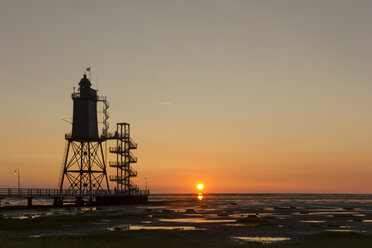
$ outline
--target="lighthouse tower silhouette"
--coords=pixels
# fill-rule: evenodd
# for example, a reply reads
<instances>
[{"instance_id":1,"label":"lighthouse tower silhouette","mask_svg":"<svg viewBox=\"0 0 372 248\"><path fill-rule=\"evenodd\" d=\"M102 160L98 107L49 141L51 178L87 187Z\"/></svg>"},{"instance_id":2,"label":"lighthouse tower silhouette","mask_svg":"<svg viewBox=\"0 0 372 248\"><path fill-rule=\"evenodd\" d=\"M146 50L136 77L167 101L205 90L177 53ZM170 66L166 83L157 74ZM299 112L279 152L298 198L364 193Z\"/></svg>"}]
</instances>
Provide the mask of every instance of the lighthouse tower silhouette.
<instances>
[{"instance_id":1,"label":"lighthouse tower silhouette","mask_svg":"<svg viewBox=\"0 0 372 248\"><path fill-rule=\"evenodd\" d=\"M137 177L137 172L132 166L137 163L137 159L131 151L137 149L137 145L131 137L130 124L125 122L116 123L116 131L109 134L108 113L109 104L106 97L97 95L97 90L91 88L91 83L85 73L79 83L78 92L73 92L71 96L73 101L73 115L72 128L71 132L65 135L66 143L59 183L60 191L69 194L89 196L106 194L127 195L145 195L147 200L148 190L141 191L137 185L133 184L132 178ZM107 142L111 140L115 144L109 148L109 153L116 158L108 163L116 173L110 176L108 181L107 169L107 159L105 155L107 151ZM103 127L100 135L98 131L97 106L98 101L103 103ZM115 183L115 190L110 192L109 181ZM103 142L105 145L105 153L103 147Z\"/></svg>"},{"instance_id":2,"label":"lighthouse tower silhouette","mask_svg":"<svg viewBox=\"0 0 372 248\"><path fill-rule=\"evenodd\" d=\"M72 93L73 107L73 113L72 132L65 135L66 145L60 180L60 190L62 190L64 184L68 186L67 190L74 194L78 193L83 194L99 190L105 189L109 190L109 186L106 168L106 163L102 145L107 139L106 135L99 137L98 131L97 112L97 101L106 101L106 97L97 96L97 90L91 88L91 83L85 73L81 81L80 79L78 92Z\"/></svg>"}]
</instances>

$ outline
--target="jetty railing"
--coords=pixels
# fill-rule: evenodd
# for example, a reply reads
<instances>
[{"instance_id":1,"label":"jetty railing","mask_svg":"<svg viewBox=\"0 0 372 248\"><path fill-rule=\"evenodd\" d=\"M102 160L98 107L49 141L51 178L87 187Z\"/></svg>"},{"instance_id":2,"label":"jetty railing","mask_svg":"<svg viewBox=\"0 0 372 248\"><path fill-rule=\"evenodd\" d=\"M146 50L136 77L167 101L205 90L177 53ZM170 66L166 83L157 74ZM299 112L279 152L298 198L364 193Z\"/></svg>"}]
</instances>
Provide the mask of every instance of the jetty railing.
<instances>
[{"instance_id":1,"label":"jetty railing","mask_svg":"<svg viewBox=\"0 0 372 248\"><path fill-rule=\"evenodd\" d=\"M133 191L132 190L130 194L114 190L82 190L56 189L34 188L0 188L0 198L21 197L66 197L89 196L93 196L126 195L149 195L149 190L137 190Z\"/></svg>"}]
</instances>

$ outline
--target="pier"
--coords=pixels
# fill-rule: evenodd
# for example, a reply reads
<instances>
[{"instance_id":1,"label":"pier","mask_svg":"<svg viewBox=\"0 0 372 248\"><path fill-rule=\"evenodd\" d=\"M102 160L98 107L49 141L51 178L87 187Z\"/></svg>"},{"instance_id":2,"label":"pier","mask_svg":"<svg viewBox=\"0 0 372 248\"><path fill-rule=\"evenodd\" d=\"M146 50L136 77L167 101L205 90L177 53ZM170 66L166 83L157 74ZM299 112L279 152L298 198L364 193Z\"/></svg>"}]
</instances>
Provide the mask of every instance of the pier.
<instances>
[{"instance_id":1,"label":"pier","mask_svg":"<svg viewBox=\"0 0 372 248\"><path fill-rule=\"evenodd\" d=\"M144 203L148 200L149 190L143 190L131 191L130 194L113 190L76 190L62 189L30 188L0 188L0 207L1 205L1 200L5 198L22 198L27 199L27 206L31 208L33 198L45 199L49 198L53 199L53 207L59 207L63 206L63 200L69 198L75 198L75 206L82 206L86 203L94 205L128 204L137 203Z\"/></svg>"}]
</instances>

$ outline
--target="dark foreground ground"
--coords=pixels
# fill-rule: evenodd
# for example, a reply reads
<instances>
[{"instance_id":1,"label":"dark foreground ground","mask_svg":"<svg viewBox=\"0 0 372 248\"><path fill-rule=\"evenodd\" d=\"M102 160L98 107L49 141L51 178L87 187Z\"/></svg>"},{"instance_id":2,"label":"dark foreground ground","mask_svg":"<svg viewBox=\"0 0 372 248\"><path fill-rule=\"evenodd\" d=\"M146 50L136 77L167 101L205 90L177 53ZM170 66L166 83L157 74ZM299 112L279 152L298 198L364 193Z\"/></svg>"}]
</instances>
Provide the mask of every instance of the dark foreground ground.
<instances>
[{"instance_id":1,"label":"dark foreground ground","mask_svg":"<svg viewBox=\"0 0 372 248\"><path fill-rule=\"evenodd\" d=\"M367 196L346 199L338 196L334 197L292 197L274 196L260 198L239 196L234 198L210 197L200 201L189 197L158 201L143 205L91 207L74 207L58 209L48 209L42 208L11 210L4 208L0 209L0 248L13 247L92 247L107 248L114 247L267 247L331 247L372 247L372 201L371 197Z\"/></svg>"},{"instance_id":2,"label":"dark foreground ground","mask_svg":"<svg viewBox=\"0 0 372 248\"><path fill-rule=\"evenodd\" d=\"M254 242L234 242L225 238L215 236L222 234L206 231L192 231L188 232L178 231L141 230L130 233L126 232L122 233L96 234L76 236L55 236L35 238L26 238L22 237L14 238L0 238L0 247L53 247L58 248L67 247L71 248L84 247L101 248L106 247L108 248L115 247L176 247L180 248L185 247L268 247L286 248L293 247L305 248L324 247L332 248L355 247L372 247L372 236L368 235L353 233L339 233L325 232L314 235L304 236L295 241L277 243L265 244Z\"/></svg>"}]
</instances>

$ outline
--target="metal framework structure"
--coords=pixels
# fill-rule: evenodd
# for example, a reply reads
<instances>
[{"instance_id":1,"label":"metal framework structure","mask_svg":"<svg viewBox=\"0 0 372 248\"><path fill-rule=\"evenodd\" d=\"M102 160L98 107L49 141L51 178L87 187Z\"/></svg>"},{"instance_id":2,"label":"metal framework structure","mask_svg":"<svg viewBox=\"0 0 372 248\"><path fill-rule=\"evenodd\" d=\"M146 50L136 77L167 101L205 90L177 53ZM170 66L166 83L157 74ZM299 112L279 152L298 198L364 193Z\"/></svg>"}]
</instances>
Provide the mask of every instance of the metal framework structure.
<instances>
[{"instance_id":1,"label":"metal framework structure","mask_svg":"<svg viewBox=\"0 0 372 248\"><path fill-rule=\"evenodd\" d=\"M85 194L88 192L93 192L97 190L104 190L104 185L109 189L109 186L107 178L106 165L104 153L103 154L102 140L96 141L74 141L67 135L66 139L68 143L63 167L63 173L61 178L60 187L61 192L65 179L68 183L67 191L76 194ZM106 185L103 184L106 180Z\"/></svg>"},{"instance_id":2,"label":"metal framework structure","mask_svg":"<svg viewBox=\"0 0 372 248\"><path fill-rule=\"evenodd\" d=\"M116 154L116 161L110 161L110 167L116 168L117 173L113 176L110 176L110 181L116 182L116 190L121 193L128 194L130 195L139 190L137 186L133 184L131 178L137 176L137 171L134 171L132 164L137 162L137 158L132 154L131 150L137 149L137 144L131 139L130 134L130 123L117 123L117 130L113 138L116 139L116 146L109 148L110 153Z\"/></svg>"},{"instance_id":3,"label":"metal framework structure","mask_svg":"<svg viewBox=\"0 0 372 248\"><path fill-rule=\"evenodd\" d=\"M125 122L121 123L117 123L115 134L109 133L108 112L109 104L106 97L97 95L97 90L91 88L91 84L85 73L79 84L79 92L74 91L72 95L73 103L73 113L72 132L65 135L66 143L59 185L59 190L68 194L79 195L88 195L92 196L103 190L110 192L109 183L106 168L107 149L103 150L103 142L107 147L107 141L112 140L116 140L116 146L109 148L110 153L116 155L116 161L110 161L110 167L116 168L116 175L110 177L110 181L116 182L116 187L113 194L128 195L137 195L141 192L137 186L133 184L132 178L137 176L137 172L133 170L132 164L137 162L137 158L130 151L137 148L137 144L130 138L130 124ZM98 101L103 103L103 124L101 136L98 131L97 106Z\"/></svg>"}]
</instances>

